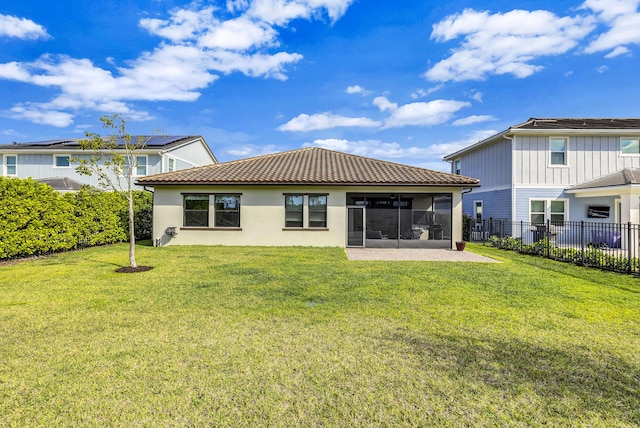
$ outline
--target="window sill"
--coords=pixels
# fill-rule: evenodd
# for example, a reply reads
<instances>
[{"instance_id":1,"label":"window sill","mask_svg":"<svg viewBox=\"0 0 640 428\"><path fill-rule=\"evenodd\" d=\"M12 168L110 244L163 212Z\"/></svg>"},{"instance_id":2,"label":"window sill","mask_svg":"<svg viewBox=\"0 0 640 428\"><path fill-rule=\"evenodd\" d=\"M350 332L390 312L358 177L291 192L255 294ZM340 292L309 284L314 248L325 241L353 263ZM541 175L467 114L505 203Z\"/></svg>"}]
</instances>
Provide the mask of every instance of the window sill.
<instances>
[{"instance_id":1,"label":"window sill","mask_svg":"<svg viewBox=\"0 0 640 428\"><path fill-rule=\"evenodd\" d=\"M286 231L329 231L329 228L325 227L285 227L281 230Z\"/></svg>"},{"instance_id":2,"label":"window sill","mask_svg":"<svg viewBox=\"0 0 640 428\"><path fill-rule=\"evenodd\" d=\"M551 168L570 168L570 166L565 164L559 165L561 164L549 164L548 167Z\"/></svg>"},{"instance_id":3,"label":"window sill","mask_svg":"<svg viewBox=\"0 0 640 428\"><path fill-rule=\"evenodd\" d=\"M182 230L203 231L242 231L242 227L196 227L184 226L179 228Z\"/></svg>"}]
</instances>

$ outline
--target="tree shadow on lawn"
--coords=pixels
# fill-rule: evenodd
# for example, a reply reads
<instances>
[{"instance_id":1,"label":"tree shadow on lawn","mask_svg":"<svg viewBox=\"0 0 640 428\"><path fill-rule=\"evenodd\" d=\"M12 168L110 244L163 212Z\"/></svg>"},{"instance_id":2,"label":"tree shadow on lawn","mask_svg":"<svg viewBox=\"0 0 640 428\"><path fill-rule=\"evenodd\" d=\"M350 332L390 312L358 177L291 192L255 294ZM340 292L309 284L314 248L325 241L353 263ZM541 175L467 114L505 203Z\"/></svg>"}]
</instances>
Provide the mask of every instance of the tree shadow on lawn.
<instances>
[{"instance_id":1,"label":"tree shadow on lawn","mask_svg":"<svg viewBox=\"0 0 640 428\"><path fill-rule=\"evenodd\" d=\"M541 413L551 416L556 415L570 419L593 412L597 414L604 422L613 417L633 425L640 424L640 369L607 352L590 351L584 347L574 347L562 349L543 347L517 340L502 341L476 338L468 336L438 335L427 337L419 337L406 331L398 331L382 338L383 343L391 341L396 350L398 343L417 357L422 367L429 367L434 370L442 371L443 375L452 378L461 378L472 384L483 384L501 391L506 400L512 398L518 400L517 396L523 389L535 391L542 403L547 403L549 408L541 408Z\"/></svg>"}]
</instances>

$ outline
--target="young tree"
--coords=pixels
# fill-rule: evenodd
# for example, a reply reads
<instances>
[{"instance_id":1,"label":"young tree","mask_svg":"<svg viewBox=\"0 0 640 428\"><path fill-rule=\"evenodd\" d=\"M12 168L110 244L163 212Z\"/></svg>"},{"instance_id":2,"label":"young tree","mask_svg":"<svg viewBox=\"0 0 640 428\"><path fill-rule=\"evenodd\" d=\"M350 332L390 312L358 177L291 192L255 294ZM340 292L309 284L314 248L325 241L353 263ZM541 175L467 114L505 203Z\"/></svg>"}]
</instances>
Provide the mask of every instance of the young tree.
<instances>
[{"instance_id":1,"label":"young tree","mask_svg":"<svg viewBox=\"0 0 640 428\"><path fill-rule=\"evenodd\" d=\"M131 268L137 268L135 257L135 235L134 222L135 218L134 205L133 180L134 172L138 167L137 152L145 147L150 137L134 137L126 132L126 120L119 114L101 116L102 127L113 131L112 135L104 137L96 133L85 132L86 139L80 140L79 144L81 149L91 153L90 158L74 158L73 161L78 164L75 171L84 175L95 175L101 187L109 188L123 196L128 204L129 236L129 259Z\"/></svg>"}]
</instances>

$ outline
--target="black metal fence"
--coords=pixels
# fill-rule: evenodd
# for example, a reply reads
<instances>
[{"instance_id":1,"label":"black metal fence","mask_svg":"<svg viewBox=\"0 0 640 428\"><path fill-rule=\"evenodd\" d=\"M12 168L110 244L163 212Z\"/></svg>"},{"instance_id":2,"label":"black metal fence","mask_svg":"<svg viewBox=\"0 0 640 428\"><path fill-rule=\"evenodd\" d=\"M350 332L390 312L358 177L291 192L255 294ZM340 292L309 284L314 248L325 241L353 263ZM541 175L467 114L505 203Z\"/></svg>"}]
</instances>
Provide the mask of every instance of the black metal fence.
<instances>
[{"instance_id":1,"label":"black metal fence","mask_svg":"<svg viewBox=\"0 0 640 428\"><path fill-rule=\"evenodd\" d=\"M490 219L479 222L471 220L469 224L469 242L480 242L496 247L586 266L627 273L640 274L639 251L639 225L628 223L624 224L584 222L547 222L543 224L537 224L526 222L511 222L504 219Z\"/></svg>"}]
</instances>

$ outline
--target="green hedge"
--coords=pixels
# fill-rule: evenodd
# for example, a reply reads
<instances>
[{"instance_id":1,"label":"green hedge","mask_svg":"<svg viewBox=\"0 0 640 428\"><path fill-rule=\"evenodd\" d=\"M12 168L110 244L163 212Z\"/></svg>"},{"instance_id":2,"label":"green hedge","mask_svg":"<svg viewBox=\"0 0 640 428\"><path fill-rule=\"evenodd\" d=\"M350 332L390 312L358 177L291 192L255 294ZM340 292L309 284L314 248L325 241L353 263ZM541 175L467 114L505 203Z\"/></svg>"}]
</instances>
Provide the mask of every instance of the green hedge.
<instances>
[{"instance_id":1,"label":"green hedge","mask_svg":"<svg viewBox=\"0 0 640 428\"><path fill-rule=\"evenodd\" d=\"M103 192L88 189L62 195L49 186L30 179L20 179L0 177L0 206L3 212L0 218L0 259L5 259L37 255L89 246L108 244L126 240L128 236L128 215L126 198L114 192ZM137 239L149 239L151 235L151 213L152 207L151 196L148 192L136 191L134 201Z\"/></svg>"},{"instance_id":2,"label":"green hedge","mask_svg":"<svg viewBox=\"0 0 640 428\"><path fill-rule=\"evenodd\" d=\"M581 265L597 267L604 269L620 272L638 272L640 269L640 260L634 257L630 259L620 254L611 254L594 247L587 247L583 250L574 248L560 248L552 246L546 238L536 242L528 244L523 243L522 240L511 237L503 237L491 236L487 242L491 246L507 250L516 251L525 254L540 256Z\"/></svg>"}]
</instances>

